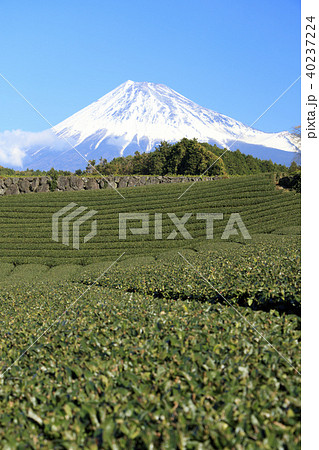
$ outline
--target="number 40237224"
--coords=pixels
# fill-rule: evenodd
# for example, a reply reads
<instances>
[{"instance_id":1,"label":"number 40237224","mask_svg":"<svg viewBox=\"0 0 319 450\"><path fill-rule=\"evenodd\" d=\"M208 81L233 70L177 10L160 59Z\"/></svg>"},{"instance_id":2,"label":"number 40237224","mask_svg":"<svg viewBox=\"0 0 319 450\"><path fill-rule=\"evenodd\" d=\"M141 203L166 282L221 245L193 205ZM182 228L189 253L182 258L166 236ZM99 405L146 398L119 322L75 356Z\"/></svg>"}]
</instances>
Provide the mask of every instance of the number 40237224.
<instances>
[{"instance_id":1,"label":"number 40237224","mask_svg":"<svg viewBox=\"0 0 319 450\"><path fill-rule=\"evenodd\" d=\"M306 68L307 72L306 74L311 80L313 76L315 76L315 41L315 25L313 22L315 19L315 17L311 16L310 17L306 17L306 20L311 24L307 23L306 26Z\"/></svg>"}]
</instances>

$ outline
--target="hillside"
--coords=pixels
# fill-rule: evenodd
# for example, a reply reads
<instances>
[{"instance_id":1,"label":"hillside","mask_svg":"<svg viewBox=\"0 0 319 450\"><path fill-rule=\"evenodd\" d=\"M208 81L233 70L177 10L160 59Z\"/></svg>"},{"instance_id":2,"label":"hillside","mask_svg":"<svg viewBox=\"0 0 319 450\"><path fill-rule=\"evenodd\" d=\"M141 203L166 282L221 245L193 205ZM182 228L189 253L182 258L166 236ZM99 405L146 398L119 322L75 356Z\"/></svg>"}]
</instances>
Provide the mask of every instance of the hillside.
<instances>
[{"instance_id":1,"label":"hillside","mask_svg":"<svg viewBox=\"0 0 319 450\"><path fill-rule=\"evenodd\" d=\"M0 373L3 377L0 400L0 446L4 448L36 447L148 449L153 448L250 448L260 444L261 448L300 449L300 312L301 308L300 251L300 193L274 189L273 175L262 174L196 183L179 201L180 196L189 185L182 183L129 188L122 188L125 200L112 190L41 193L0 198L0 350L2 355ZM97 235L84 245L82 236L90 231L89 225L83 225L80 251L52 241L52 215L72 202L96 211ZM223 213L225 220L215 220L213 240L206 240L205 222L191 217L186 225L193 239L166 239L174 227L166 215L169 211L181 218L185 213L205 212ZM150 212L150 235L128 235L126 240L118 240L119 212ZM252 238L245 241L240 234L222 242L221 237L230 214L239 212ZM163 213L163 240L154 240L154 213ZM140 227L140 221L129 225Z\"/></svg>"},{"instance_id":2,"label":"hillside","mask_svg":"<svg viewBox=\"0 0 319 450\"><path fill-rule=\"evenodd\" d=\"M51 266L64 263L88 264L95 261L116 259L122 252L126 251L126 256L158 254L167 250L182 248L194 248L203 244L208 245L205 236L205 222L196 220L194 213L212 212L224 213L225 219L215 222L214 233L219 241L231 213L236 212L240 214L252 237L261 233L282 233L284 229L300 226L300 195L293 192L276 191L271 176L267 174L219 180L215 182L206 182L196 183L181 199L177 200L187 187L188 183L128 188L123 189L125 200L120 197L117 192L110 189L96 191L64 192L0 198L0 262L20 264L25 263L43 263ZM98 234L77 251L52 240L52 214L72 202L97 211L95 218L98 223ZM127 240L120 241L118 235L119 212L150 212L150 236L129 236ZM180 217L186 213L193 213L186 225L194 239L190 240L179 239L171 240L166 239L174 226L166 214L171 212ZM154 240L154 213L163 213L163 240ZM83 235L90 231L90 224L84 224L81 228Z\"/></svg>"}]
</instances>

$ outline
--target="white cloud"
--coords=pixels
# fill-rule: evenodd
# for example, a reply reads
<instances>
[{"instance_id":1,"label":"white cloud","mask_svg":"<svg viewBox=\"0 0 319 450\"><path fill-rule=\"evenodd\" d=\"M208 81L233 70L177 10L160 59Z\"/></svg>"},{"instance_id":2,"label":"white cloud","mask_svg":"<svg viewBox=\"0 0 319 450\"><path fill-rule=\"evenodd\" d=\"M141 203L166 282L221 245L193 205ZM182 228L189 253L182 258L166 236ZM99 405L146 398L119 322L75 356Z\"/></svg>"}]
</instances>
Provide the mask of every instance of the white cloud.
<instances>
[{"instance_id":1,"label":"white cloud","mask_svg":"<svg viewBox=\"0 0 319 450\"><path fill-rule=\"evenodd\" d=\"M40 132L28 132L20 130L16 130L0 132L0 165L5 167L22 168L23 166L23 161L27 153L28 149L39 150L43 147L49 147L53 146L57 150L61 150L66 147L66 142L62 139L57 137L53 131L50 129Z\"/></svg>"}]
</instances>

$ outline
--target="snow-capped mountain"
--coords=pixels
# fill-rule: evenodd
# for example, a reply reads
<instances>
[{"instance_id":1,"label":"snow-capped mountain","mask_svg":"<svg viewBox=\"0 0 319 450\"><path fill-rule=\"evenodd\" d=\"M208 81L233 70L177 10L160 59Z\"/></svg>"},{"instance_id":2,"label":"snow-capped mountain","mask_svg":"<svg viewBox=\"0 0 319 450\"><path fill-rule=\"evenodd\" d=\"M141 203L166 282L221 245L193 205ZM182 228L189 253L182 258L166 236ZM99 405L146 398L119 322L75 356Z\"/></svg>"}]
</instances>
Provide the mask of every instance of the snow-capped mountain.
<instances>
[{"instance_id":1,"label":"snow-capped mountain","mask_svg":"<svg viewBox=\"0 0 319 450\"><path fill-rule=\"evenodd\" d=\"M72 170L86 167L86 160L105 158L109 161L114 157L132 154L136 151L151 151L163 140L175 142L185 137L196 138L201 142L207 142L234 150L238 148L243 152L265 159L271 159L275 162L288 164L292 161L296 148L289 132L273 133L265 133L249 127L231 118L200 106L163 84L127 81L101 98L55 126L52 130L59 138L60 146L30 147L23 161L23 167L46 169L53 167L57 169Z\"/></svg>"}]
</instances>

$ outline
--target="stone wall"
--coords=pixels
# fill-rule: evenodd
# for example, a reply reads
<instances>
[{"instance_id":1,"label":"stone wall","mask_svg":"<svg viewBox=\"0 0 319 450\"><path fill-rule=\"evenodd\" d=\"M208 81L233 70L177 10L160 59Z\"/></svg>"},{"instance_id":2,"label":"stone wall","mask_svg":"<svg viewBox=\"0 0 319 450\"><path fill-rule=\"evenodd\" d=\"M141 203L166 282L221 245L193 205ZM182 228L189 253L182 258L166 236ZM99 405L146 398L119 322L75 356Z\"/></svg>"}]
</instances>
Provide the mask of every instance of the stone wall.
<instances>
[{"instance_id":1,"label":"stone wall","mask_svg":"<svg viewBox=\"0 0 319 450\"><path fill-rule=\"evenodd\" d=\"M20 178L16 177L0 178L0 196L7 195L13 195L31 193L39 193L48 192L52 190L57 191L66 191L93 190L108 188L118 188L151 185L167 183L203 181L212 181L218 179L218 176L212 177L189 177L153 176L107 176L103 178L80 177L74 176L60 176L56 182L56 188L53 189L55 182L49 177L30 177Z\"/></svg>"}]
</instances>

